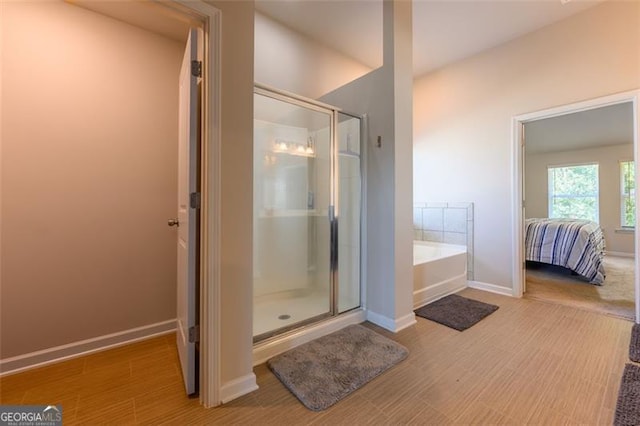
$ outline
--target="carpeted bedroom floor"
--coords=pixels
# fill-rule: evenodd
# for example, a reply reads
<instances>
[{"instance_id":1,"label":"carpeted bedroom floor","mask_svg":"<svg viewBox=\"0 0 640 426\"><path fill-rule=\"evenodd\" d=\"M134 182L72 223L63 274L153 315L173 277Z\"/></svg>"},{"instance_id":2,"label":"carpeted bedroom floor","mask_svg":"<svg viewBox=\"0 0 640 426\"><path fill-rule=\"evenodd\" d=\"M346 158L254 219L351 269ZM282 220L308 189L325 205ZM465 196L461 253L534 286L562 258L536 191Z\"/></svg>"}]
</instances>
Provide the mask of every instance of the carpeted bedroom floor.
<instances>
[{"instance_id":1,"label":"carpeted bedroom floor","mask_svg":"<svg viewBox=\"0 0 640 426\"><path fill-rule=\"evenodd\" d=\"M634 259L614 256L605 256L604 261L606 276L603 286L590 285L585 279L573 275L566 269L551 265L535 264L531 265L528 263L526 271L526 289L525 298L547 301L589 310L627 319L634 320Z\"/></svg>"}]
</instances>

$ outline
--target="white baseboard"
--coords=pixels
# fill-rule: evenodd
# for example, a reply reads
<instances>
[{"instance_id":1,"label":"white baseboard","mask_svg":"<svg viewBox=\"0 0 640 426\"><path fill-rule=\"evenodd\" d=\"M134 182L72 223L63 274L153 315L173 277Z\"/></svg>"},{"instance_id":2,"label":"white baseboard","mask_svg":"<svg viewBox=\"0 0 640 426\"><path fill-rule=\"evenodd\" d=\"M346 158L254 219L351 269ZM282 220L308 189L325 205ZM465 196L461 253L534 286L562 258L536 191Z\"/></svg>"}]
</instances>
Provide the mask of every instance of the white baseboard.
<instances>
[{"instance_id":1,"label":"white baseboard","mask_svg":"<svg viewBox=\"0 0 640 426\"><path fill-rule=\"evenodd\" d=\"M408 314L395 320L395 330L391 331L398 332L413 325L417 324L416 317L413 311Z\"/></svg>"},{"instance_id":2,"label":"white baseboard","mask_svg":"<svg viewBox=\"0 0 640 426\"><path fill-rule=\"evenodd\" d=\"M367 309L366 319L371 322L379 326L395 333L415 324L416 324L415 314L412 312L408 314L397 319L393 319L383 315L377 313Z\"/></svg>"},{"instance_id":3,"label":"white baseboard","mask_svg":"<svg viewBox=\"0 0 640 426\"><path fill-rule=\"evenodd\" d=\"M457 292L467 287L466 272L465 273L453 278L419 290L418 291L414 291L413 296L414 309L416 309L446 296Z\"/></svg>"},{"instance_id":4,"label":"white baseboard","mask_svg":"<svg viewBox=\"0 0 640 426\"><path fill-rule=\"evenodd\" d=\"M364 322L366 318L363 310L359 309L352 312L342 314L329 320L318 323L284 335L277 338L256 344L253 349L253 366L264 363L269 359L288 350L307 342L339 330L351 324L358 324Z\"/></svg>"},{"instance_id":5,"label":"white baseboard","mask_svg":"<svg viewBox=\"0 0 640 426\"><path fill-rule=\"evenodd\" d=\"M633 258L635 257L634 253L619 252L611 251L605 251L605 255L621 257L629 258Z\"/></svg>"},{"instance_id":6,"label":"white baseboard","mask_svg":"<svg viewBox=\"0 0 640 426\"><path fill-rule=\"evenodd\" d=\"M221 402L224 404L243 395L258 389L258 386L256 381L256 377L254 373L251 373L223 384L220 389Z\"/></svg>"},{"instance_id":7,"label":"white baseboard","mask_svg":"<svg viewBox=\"0 0 640 426\"><path fill-rule=\"evenodd\" d=\"M512 289L505 287L487 283L477 281L473 281L469 280L467 285L468 287L476 289L494 293L507 296L513 296Z\"/></svg>"},{"instance_id":8,"label":"white baseboard","mask_svg":"<svg viewBox=\"0 0 640 426\"><path fill-rule=\"evenodd\" d=\"M8 358L0 360L0 376L4 376L66 360L136 342L172 332L176 330L176 319L161 322L93 338Z\"/></svg>"}]
</instances>

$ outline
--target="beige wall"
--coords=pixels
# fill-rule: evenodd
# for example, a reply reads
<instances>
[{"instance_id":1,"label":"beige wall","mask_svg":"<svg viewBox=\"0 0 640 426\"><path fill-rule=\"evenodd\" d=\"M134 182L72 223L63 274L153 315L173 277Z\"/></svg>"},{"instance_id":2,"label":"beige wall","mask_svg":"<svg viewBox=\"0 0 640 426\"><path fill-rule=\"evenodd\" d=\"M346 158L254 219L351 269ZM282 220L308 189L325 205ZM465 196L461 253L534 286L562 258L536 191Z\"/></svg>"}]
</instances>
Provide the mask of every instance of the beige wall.
<instances>
[{"instance_id":1,"label":"beige wall","mask_svg":"<svg viewBox=\"0 0 640 426\"><path fill-rule=\"evenodd\" d=\"M221 168L220 173L222 190L221 233L221 302L220 325L221 331L220 358L222 391L233 388L233 381L243 379L252 374L252 311L253 307L252 290L252 213L253 117L254 5L253 1L209 1L207 1L222 11L221 93Z\"/></svg>"},{"instance_id":2,"label":"beige wall","mask_svg":"<svg viewBox=\"0 0 640 426\"><path fill-rule=\"evenodd\" d=\"M176 213L177 149L177 81L183 46L166 38L62 2L2 2L2 181L1 358L9 357L175 318L175 230L166 226L166 220Z\"/></svg>"},{"instance_id":3,"label":"beige wall","mask_svg":"<svg viewBox=\"0 0 640 426\"><path fill-rule=\"evenodd\" d=\"M512 175L511 118L516 115L633 89L640 88L640 2L608 1L575 16L417 79L414 84L414 199L423 201L474 202L475 220L475 280L511 288L513 280L512 221Z\"/></svg>"},{"instance_id":4,"label":"beige wall","mask_svg":"<svg viewBox=\"0 0 640 426\"><path fill-rule=\"evenodd\" d=\"M310 98L315 99L371 71L369 67L356 61L349 57L279 23L263 14L255 12L255 81L264 84Z\"/></svg>"},{"instance_id":5,"label":"beige wall","mask_svg":"<svg viewBox=\"0 0 640 426\"><path fill-rule=\"evenodd\" d=\"M526 208L525 212L527 217L548 217L548 166L558 166L589 163L598 163L599 181L599 222L604 231L607 251L634 254L634 233L622 233L614 231L621 226L620 219L621 215L620 194L620 161L633 161L633 144L624 144L611 146L569 151L531 154L526 154L525 163L525 190Z\"/></svg>"}]
</instances>

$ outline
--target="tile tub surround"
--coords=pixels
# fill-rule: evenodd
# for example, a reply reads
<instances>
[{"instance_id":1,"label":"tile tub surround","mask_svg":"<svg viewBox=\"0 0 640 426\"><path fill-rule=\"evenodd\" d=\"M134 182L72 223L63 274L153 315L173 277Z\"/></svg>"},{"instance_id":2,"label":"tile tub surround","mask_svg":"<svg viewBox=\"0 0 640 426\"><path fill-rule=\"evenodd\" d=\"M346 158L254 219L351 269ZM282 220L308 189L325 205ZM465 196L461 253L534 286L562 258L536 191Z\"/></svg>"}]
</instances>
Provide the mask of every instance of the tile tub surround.
<instances>
[{"instance_id":1,"label":"tile tub surround","mask_svg":"<svg viewBox=\"0 0 640 426\"><path fill-rule=\"evenodd\" d=\"M467 249L467 278L472 281L474 277L473 260L473 203L469 202L416 202L414 206L414 240L441 242L451 244L465 245Z\"/></svg>"}]
</instances>

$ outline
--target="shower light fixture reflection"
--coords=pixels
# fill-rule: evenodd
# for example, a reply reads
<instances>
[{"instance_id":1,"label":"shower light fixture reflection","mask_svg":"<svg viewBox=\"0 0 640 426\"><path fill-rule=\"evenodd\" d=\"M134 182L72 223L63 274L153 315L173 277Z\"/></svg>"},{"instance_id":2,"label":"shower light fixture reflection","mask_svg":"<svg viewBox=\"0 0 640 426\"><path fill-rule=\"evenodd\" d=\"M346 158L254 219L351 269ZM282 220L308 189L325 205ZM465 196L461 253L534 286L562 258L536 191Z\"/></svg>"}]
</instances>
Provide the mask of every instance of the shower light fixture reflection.
<instances>
[{"instance_id":1,"label":"shower light fixture reflection","mask_svg":"<svg viewBox=\"0 0 640 426\"><path fill-rule=\"evenodd\" d=\"M315 151L313 145L313 138L309 137L308 141L305 143L303 143L276 138L272 145L272 151L278 153L286 153L292 155L302 156L309 157L315 157Z\"/></svg>"}]
</instances>

